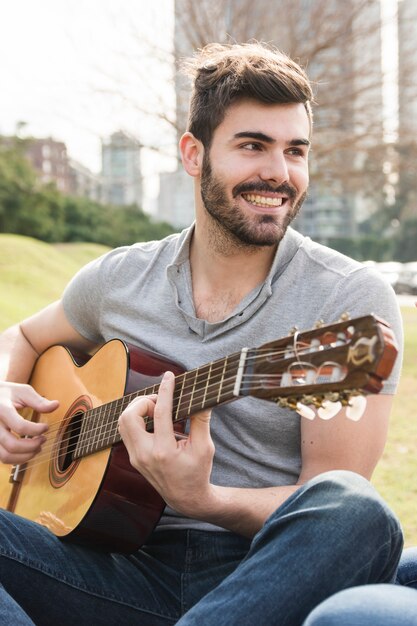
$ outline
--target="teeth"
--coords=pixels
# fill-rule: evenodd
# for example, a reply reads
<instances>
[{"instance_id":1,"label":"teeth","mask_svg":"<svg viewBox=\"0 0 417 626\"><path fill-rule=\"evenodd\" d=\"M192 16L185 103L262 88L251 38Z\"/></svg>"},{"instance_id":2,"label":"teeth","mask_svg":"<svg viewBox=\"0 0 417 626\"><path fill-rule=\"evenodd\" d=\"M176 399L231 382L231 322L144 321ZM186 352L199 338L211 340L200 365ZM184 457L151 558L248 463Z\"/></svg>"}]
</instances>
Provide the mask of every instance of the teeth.
<instances>
[{"instance_id":1,"label":"teeth","mask_svg":"<svg viewBox=\"0 0 417 626\"><path fill-rule=\"evenodd\" d=\"M254 205L268 207L272 206L277 207L282 205L283 198L267 197L255 194L242 194L245 199Z\"/></svg>"}]
</instances>

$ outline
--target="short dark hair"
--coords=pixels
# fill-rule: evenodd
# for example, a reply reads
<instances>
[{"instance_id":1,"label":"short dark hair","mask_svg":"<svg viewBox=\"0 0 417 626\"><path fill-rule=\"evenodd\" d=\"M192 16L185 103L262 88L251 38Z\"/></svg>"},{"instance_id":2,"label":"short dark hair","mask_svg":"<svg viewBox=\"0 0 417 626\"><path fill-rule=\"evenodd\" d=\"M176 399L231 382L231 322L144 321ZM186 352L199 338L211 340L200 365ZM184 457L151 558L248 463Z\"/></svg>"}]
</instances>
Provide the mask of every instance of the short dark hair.
<instances>
[{"instance_id":1,"label":"short dark hair","mask_svg":"<svg viewBox=\"0 0 417 626\"><path fill-rule=\"evenodd\" d=\"M285 54L272 46L256 42L244 44L209 44L197 51L194 57L186 60L183 64L183 71L194 80L191 97L187 130L203 143L206 149L210 147L214 131L222 122L227 110L234 102L244 99L252 99L268 104L280 104L303 103L312 127L312 111L313 93L308 77L302 68Z\"/></svg>"}]
</instances>

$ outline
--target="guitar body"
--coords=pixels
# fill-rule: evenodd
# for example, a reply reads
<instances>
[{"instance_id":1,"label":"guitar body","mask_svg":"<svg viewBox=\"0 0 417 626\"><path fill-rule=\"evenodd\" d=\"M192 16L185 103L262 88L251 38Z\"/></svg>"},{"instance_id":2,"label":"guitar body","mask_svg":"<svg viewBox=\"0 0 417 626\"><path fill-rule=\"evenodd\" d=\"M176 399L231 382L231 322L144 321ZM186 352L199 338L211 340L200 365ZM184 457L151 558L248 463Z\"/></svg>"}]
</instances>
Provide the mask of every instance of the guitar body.
<instances>
[{"instance_id":1,"label":"guitar body","mask_svg":"<svg viewBox=\"0 0 417 626\"><path fill-rule=\"evenodd\" d=\"M8 490L3 484L0 490L1 506L47 527L57 536L83 542L95 547L104 547L113 551L132 552L145 542L157 523L165 506L164 501L148 482L130 464L126 448L121 442L77 460L66 462L65 445L72 419L88 410L159 382L163 373L169 369L176 374L183 371L179 366L155 354L136 348L116 339L107 343L89 360L80 366L67 349L60 346L51 347L39 358L33 371L30 383L40 394L50 399L58 399L61 405L51 414L32 414L32 420L49 423L48 439L39 454L25 466L18 467L17 482L11 482Z\"/></svg>"}]
</instances>

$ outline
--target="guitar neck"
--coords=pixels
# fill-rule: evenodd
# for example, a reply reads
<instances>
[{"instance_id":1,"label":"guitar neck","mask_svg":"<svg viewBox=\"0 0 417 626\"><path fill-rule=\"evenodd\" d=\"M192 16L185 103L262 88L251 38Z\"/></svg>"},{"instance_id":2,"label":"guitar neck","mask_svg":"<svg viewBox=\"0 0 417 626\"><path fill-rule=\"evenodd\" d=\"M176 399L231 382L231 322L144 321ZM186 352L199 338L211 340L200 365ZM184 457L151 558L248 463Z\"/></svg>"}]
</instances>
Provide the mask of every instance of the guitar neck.
<instances>
[{"instance_id":1,"label":"guitar neck","mask_svg":"<svg viewBox=\"0 0 417 626\"><path fill-rule=\"evenodd\" d=\"M180 422L199 410L216 406L238 398L246 353L245 349L239 352L176 376L173 400L173 423ZM72 458L77 459L107 448L121 441L118 429L118 421L121 414L132 400L137 397L158 393L159 384L136 391L111 402L89 410L83 414L77 444ZM147 431L151 431L153 427L153 419L149 417L144 419Z\"/></svg>"},{"instance_id":2,"label":"guitar neck","mask_svg":"<svg viewBox=\"0 0 417 626\"><path fill-rule=\"evenodd\" d=\"M364 316L355 320L346 319L327 326L318 325L313 329L295 333L250 350L245 348L238 352L176 376L173 403L173 422L180 422L199 410L216 406L248 395L278 402L282 407L297 410L297 403L322 407L324 402L340 400L347 404L349 393L378 393L392 369L397 353L395 338L386 323L371 316ZM159 384L139 390L108 403L76 415L71 427L72 440L77 442L71 451L74 460L121 442L118 428L118 421L121 414L135 397L158 393ZM146 429L153 430L153 418L145 418Z\"/></svg>"}]
</instances>

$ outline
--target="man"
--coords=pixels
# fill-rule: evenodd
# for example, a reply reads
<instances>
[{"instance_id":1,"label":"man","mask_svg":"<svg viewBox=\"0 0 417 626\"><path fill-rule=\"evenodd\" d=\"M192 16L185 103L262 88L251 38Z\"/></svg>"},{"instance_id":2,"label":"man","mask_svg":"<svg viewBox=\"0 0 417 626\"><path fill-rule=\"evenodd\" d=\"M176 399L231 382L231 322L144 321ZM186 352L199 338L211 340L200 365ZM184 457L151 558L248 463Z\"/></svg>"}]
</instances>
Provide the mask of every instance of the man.
<instances>
[{"instance_id":1,"label":"man","mask_svg":"<svg viewBox=\"0 0 417 626\"><path fill-rule=\"evenodd\" d=\"M357 424L346 418L344 409L332 421L306 420L269 402L246 399L191 417L188 442L177 441L172 430L173 373L164 375L158 396L138 398L120 417L120 432L132 463L162 495L168 506L152 537L140 551L130 556L104 554L59 541L44 529L8 513L2 514L2 578L5 589L3 608L10 623L31 623L21 609L37 624L48 623L217 624L299 624L320 601L339 590L352 585L392 581L403 543L398 522L367 482L384 448L391 403L398 377L399 363L380 396L369 397L365 416ZM308 186L308 157L312 132L311 87L302 69L280 52L255 44L230 46L208 45L188 66L194 80L188 129L180 143L183 165L195 183L195 225L177 236L114 251L85 267L69 285L62 299L2 335L4 377L15 382L2 387L0 455L5 463L23 463L39 452L45 437L45 426L22 421L15 409L27 405L45 413L57 408L54 399L43 399L25 385L38 354L56 342L91 352L114 335L180 362L188 370L243 348L287 335L291 327L310 328L320 317L331 323L347 310L353 317L373 311L391 323L401 343L400 317L392 291L373 271L305 238L288 227L300 208ZM154 418L154 434L144 431L143 416Z\"/></svg>"}]
</instances>

